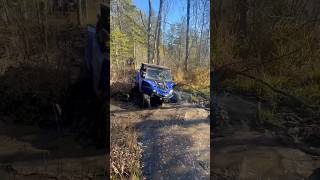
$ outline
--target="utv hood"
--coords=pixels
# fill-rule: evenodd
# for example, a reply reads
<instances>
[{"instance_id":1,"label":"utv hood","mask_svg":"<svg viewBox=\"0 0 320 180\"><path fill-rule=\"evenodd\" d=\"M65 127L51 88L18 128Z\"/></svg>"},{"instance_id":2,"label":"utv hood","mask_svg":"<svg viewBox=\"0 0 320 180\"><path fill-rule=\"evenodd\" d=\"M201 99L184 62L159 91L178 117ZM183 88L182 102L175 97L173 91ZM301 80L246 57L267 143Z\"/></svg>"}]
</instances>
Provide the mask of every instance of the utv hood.
<instances>
[{"instance_id":1,"label":"utv hood","mask_svg":"<svg viewBox=\"0 0 320 180\"><path fill-rule=\"evenodd\" d=\"M162 97L166 97L172 94L175 83L171 81L162 81L146 79L144 80L149 83L151 87L152 91L154 94Z\"/></svg>"}]
</instances>

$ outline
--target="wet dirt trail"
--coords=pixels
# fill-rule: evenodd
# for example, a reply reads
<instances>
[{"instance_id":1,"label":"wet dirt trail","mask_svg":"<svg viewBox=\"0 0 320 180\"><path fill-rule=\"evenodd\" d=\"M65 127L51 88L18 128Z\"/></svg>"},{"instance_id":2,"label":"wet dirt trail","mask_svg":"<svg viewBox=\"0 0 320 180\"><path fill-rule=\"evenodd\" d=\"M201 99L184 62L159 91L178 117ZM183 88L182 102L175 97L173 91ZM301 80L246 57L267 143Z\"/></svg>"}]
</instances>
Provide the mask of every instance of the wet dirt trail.
<instances>
[{"instance_id":1,"label":"wet dirt trail","mask_svg":"<svg viewBox=\"0 0 320 180\"><path fill-rule=\"evenodd\" d=\"M233 95L218 97L219 106L221 106L221 118L220 125L215 129L213 143L213 164L211 172L215 179L220 179L269 180L294 180L311 179L315 177L320 180L320 174L313 174L320 166L320 157L310 155L297 148L290 146L286 140L274 132L266 129L258 129L254 128L257 118L257 102Z\"/></svg>"},{"instance_id":2,"label":"wet dirt trail","mask_svg":"<svg viewBox=\"0 0 320 180\"><path fill-rule=\"evenodd\" d=\"M170 104L165 104L162 108L150 109L142 109L122 102L112 101L110 106L111 110L111 121L120 121L124 119L129 120L135 125L139 133L139 143L141 143L143 151L143 170L144 176L148 179L209 179L210 153L210 134L209 111L191 104L176 105Z\"/></svg>"},{"instance_id":3,"label":"wet dirt trail","mask_svg":"<svg viewBox=\"0 0 320 180\"><path fill-rule=\"evenodd\" d=\"M87 146L79 144L79 142L75 140L75 134L65 132L62 138L56 130L41 129L34 126L30 126L4 123L3 123L1 118L0 125L0 140L1 144L0 149L0 180L50 180L55 179L64 180L75 179L92 180L97 180L104 179L105 167L105 150L103 149L98 150L93 146Z\"/></svg>"}]
</instances>

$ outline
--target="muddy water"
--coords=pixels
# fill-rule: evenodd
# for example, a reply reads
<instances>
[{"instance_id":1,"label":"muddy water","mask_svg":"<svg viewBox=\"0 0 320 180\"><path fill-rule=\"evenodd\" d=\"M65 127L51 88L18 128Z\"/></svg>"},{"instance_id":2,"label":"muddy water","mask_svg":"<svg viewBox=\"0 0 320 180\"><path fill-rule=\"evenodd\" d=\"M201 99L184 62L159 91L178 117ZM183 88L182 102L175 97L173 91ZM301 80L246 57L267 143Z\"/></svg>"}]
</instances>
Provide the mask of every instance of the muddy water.
<instances>
[{"instance_id":1,"label":"muddy water","mask_svg":"<svg viewBox=\"0 0 320 180\"><path fill-rule=\"evenodd\" d=\"M104 179L105 163L105 150L97 150L93 147L85 146L80 145L72 134L66 134L61 138L57 132L58 131L40 129L35 127L18 125L13 125L2 123L0 120L0 140L1 144L0 149L0 180L7 180L11 179L20 180L31 180L72 179Z\"/></svg>"},{"instance_id":2,"label":"muddy water","mask_svg":"<svg viewBox=\"0 0 320 180\"><path fill-rule=\"evenodd\" d=\"M249 101L239 97L233 96L229 96L227 97L220 97L219 102L223 107L226 112L224 118L222 118L224 122L220 122L220 126L215 130L214 146L213 150L214 152L212 173L217 175L221 179L250 179L254 180L259 179L264 180L280 180L284 179L293 180L308 179L316 169L320 167L320 157L313 156L293 147L290 147L274 133L272 131L262 130L256 131L251 126L256 119L256 110L257 106L255 102ZM320 180L320 177L315 178Z\"/></svg>"}]
</instances>

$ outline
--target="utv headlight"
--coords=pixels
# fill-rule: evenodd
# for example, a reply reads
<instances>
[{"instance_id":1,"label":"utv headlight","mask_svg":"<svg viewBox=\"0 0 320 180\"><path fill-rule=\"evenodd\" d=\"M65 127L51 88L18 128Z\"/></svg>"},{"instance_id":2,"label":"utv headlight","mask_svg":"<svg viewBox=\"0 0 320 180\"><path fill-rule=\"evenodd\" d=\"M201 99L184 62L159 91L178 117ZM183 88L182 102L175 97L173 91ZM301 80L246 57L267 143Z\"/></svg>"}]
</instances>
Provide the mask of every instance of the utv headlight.
<instances>
[{"instance_id":1,"label":"utv headlight","mask_svg":"<svg viewBox=\"0 0 320 180\"><path fill-rule=\"evenodd\" d=\"M169 94L173 93L173 92L172 88L169 92Z\"/></svg>"},{"instance_id":2,"label":"utv headlight","mask_svg":"<svg viewBox=\"0 0 320 180\"><path fill-rule=\"evenodd\" d=\"M155 90L153 90L153 93L157 95L160 95L158 94L160 93Z\"/></svg>"}]
</instances>

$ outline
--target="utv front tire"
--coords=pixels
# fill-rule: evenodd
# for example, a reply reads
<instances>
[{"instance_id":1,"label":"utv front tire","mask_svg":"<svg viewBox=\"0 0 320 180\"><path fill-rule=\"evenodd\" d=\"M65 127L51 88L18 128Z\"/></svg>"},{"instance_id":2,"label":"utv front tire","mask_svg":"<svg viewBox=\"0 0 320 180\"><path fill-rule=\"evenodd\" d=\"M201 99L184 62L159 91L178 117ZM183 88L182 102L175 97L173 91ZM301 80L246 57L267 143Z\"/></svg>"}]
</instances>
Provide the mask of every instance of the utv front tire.
<instances>
[{"instance_id":1,"label":"utv front tire","mask_svg":"<svg viewBox=\"0 0 320 180\"><path fill-rule=\"evenodd\" d=\"M156 98L151 98L151 102L150 103L151 107L156 108L162 107L162 101Z\"/></svg>"},{"instance_id":2,"label":"utv front tire","mask_svg":"<svg viewBox=\"0 0 320 180\"><path fill-rule=\"evenodd\" d=\"M151 106L150 100L150 96L146 94L142 94L142 108L150 108Z\"/></svg>"},{"instance_id":3,"label":"utv front tire","mask_svg":"<svg viewBox=\"0 0 320 180\"><path fill-rule=\"evenodd\" d=\"M181 93L176 91L174 91L173 94L173 96L171 100L172 103L179 103L177 104L181 103Z\"/></svg>"}]
</instances>

